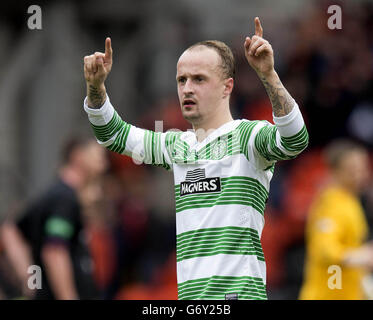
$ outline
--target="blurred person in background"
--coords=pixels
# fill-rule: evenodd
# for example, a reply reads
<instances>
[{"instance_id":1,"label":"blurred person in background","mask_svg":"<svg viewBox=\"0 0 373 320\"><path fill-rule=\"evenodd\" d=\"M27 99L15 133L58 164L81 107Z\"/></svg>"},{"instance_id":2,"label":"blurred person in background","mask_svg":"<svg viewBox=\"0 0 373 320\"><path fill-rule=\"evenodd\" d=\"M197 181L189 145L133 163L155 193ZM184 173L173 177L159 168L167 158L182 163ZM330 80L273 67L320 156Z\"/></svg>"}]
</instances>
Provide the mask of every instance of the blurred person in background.
<instances>
[{"instance_id":1,"label":"blurred person in background","mask_svg":"<svg viewBox=\"0 0 373 320\"><path fill-rule=\"evenodd\" d=\"M97 53L84 57L84 71L87 87L87 95L84 105L98 142L112 151L142 159L146 163L160 166L174 172L177 219L177 262L179 299L266 299L266 268L260 238L264 223L264 209L275 164L279 160L293 159L308 146L308 134L299 107L282 84L274 68L273 50L268 41L263 38L263 31L259 19L255 17L255 36L246 38L244 44L245 55L248 63L256 72L263 84L271 101L275 125L262 121L233 120L229 103L234 81L234 58L229 46L219 41L203 41L190 46L178 59L176 79L181 110L184 118L193 125L193 132L155 132L138 128L123 121L110 103L104 83L112 67L112 51L110 38L106 38L105 53Z\"/></svg>"},{"instance_id":2,"label":"blurred person in background","mask_svg":"<svg viewBox=\"0 0 373 320\"><path fill-rule=\"evenodd\" d=\"M331 174L331 182L316 196L310 209L306 229L306 258L304 274L304 282L300 294L300 299L310 300L365 299L362 283L367 275L373 268L373 246L372 242L366 242L368 234L368 227L365 215L360 200L360 195L369 182L370 172L369 156L365 148L352 141L343 139L332 142L326 149L325 155ZM328 268L335 265L341 268L341 287L330 286L330 277L333 275Z\"/></svg>"},{"instance_id":3,"label":"blurred person in background","mask_svg":"<svg viewBox=\"0 0 373 320\"><path fill-rule=\"evenodd\" d=\"M8 258L16 272L22 285L22 292L25 297L39 299L86 299L99 298L93 279L93 265L86 241L84 221L82 209L97 201L99 194L97 184L102 173L106 170L107 164L105 151L97 145L93 138L71 138L65 145L62 156L62 162L56 181L49 187L47 191L29 205L20 216L20 219L6 221L1 228L1 239ZM29 275L26 271L30 265L37 265L41 267L42 275L41 289L30 290L27 284Z\"/></svg>"}]
</instances>

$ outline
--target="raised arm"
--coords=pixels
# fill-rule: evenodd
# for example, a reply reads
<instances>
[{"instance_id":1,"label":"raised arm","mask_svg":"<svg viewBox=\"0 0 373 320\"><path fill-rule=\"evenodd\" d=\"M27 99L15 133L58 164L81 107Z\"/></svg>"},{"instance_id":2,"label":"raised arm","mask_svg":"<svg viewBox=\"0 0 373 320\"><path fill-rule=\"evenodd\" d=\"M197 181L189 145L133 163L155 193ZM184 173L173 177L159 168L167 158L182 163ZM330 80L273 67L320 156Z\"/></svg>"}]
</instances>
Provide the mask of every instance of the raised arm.
<instances>
[{"instance_id":1,"label":"raised arm","mask_svg":"<svg viewBox=\"0 0 373 320\"><path fill-rule=\"evenodd\" d=\"M101 107L104 103L106 99L106 89L104 83L107 77L111 70L112 66L112 57L113 51L111 45L111 39L106 37L105 46L105 53L97 52L91 55L84 57L84 73L87 86L87 102L89 107L96 109Z\"/></svg>"},{"instance_id":2,"label":"raised arm","mask_svg":"<svg viewBox=\"0 0 373 320\"><path fill-rule=\"evenodd\" d=\"M274 161L292 159L307 147L309 138L302 115L297 104L283 85L274 67L274 56L272 47L268 41L263 38L263 30L259 18L255 17L255 35L251 37L246 37L244 44L245 55L249 64L255 71L261 80L271 101L275 126L267 122L260 121L254 130L255 134L253 135L252 144L255 146L254 151L266 160L263 166L267 167L271 165Z\"/></svg>"},{"instance_id":3,"label":"raised arm","mask_svg":"<svg viewBox=\"0 0 373 320\"><path fill-rule=\"evenodd\" d=\"M263 30L259 18L255 17L255 35L251 37L246 37L244 45L246 58L251 67L255 70L262 82L266 90L272 104L273 112L276 117L284 116L288 114L292 111L294 104L293 99L281 82L274 68L274 56L272 47L268 41L263 38Z\"/></svg>"},{"instance_id":4,"label":"raised arm","mask_svg":"<svg viewBox=\"0 0 373 320\"><path fill-rule=\"evenodd\" d=\"M104 83L111 70L113 62L113 52L110 38L106 38L105 45L105 53L97 52L91 55L84 57L84 72L87 88L87 97L84 102L84 108L87 114L98 143L106 147L111 151L130 156L140 162L160 166L168 169L172 169L171 151L175 142L176 134L171 132L165 133L151 131L138 128L122 120L110 102Z\"/></svg>"}]
</instances>

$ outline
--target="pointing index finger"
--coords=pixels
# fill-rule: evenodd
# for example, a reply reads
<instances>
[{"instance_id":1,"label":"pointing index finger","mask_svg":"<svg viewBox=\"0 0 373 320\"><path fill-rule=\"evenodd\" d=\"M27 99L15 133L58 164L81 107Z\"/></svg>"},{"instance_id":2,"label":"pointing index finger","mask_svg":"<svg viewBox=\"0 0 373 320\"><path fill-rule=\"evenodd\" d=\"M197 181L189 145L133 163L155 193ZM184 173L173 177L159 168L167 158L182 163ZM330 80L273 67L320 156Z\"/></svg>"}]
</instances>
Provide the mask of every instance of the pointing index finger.
<instances>
[{"instance_id":1,"label":"pointing index finger","mask_svg":"<svg viewBox=\"0 0 373 320\"><path fill-rule=\"evenodd\" d=\"M255 35L260 36L258 37L263 37L263 29L261 25L259 17L256 17L254 21L255 21Z\"/></svg>"},{"instance_id":2,"label":"pointing index finger","mask_svg":"<svg viewBox=\"0 0 373 320\"><path fill-rule=\"evenodd\" d=\"M107 36L105 43L105 60L111 60L112 58L112 54L111 39L108 37Z\"/></svg>"}]
</instances>

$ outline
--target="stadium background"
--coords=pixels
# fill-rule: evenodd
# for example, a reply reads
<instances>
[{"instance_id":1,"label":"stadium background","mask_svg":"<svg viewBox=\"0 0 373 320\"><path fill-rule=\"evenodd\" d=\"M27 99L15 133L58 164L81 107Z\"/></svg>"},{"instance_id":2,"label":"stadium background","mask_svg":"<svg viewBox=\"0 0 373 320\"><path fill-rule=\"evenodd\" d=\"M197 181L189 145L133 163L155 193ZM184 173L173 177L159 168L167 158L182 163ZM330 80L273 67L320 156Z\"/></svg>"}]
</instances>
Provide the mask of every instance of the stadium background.
<instances>
[{"instance_id":1,"label":"stadium background","mask_svg":"<svg viewBox=\"0 0 373 320\"><path fill-rule=\"evenodd\" d=\"M309 148L295 160L278 164L272 181L262 242L268 269L267 286L269 299L296 299L302 280L304 252L304 225L310 203L315 193L327 179L328 173L322 158L322 151L327 143L338 137L352 137L373 151L373 1L274 1L218 0L58 1L13 1L3 5L0 14L0 220L15 212L29 199L44 190L54 176L59 160L59 150L68 136L90 132L90 127L82 107L85 90L83 71L83 56L103 49L105 36L112 37L114 56L113 69L107 81L107 88L112 102L124 119L140 127L154 130L154 120L163 120L164 130L175 128L185 130L190 126L182 119L177 100L175 74L177 59L187 46L202 39L219 39L231 46L236 56L237 74L231 108L235 118L264 119L271 121L271 107L263 86L243 56L243 38L254 33L253 18L259 15L264 29L264 37L269 40L275 50L275 67L286 87L299 104L305 118L310 137ZM111 170L103 179L103 199L95 210L86 213L91 247L96 267L95 278L105 297L112 299L176 299L175 219L172 174L161 169L135 165L131 160L110 154ZM343 14L342 30L328 30L327 25L327 7L332 4L341 5ZM42 8L42 30L28 30L27 25L27 7L36 3ZM362 198L371 230L373 221L373 192L371 187ZM10 277L2 253L0 244L0 267L3 278Z\"/></svg>"}]
</instances>

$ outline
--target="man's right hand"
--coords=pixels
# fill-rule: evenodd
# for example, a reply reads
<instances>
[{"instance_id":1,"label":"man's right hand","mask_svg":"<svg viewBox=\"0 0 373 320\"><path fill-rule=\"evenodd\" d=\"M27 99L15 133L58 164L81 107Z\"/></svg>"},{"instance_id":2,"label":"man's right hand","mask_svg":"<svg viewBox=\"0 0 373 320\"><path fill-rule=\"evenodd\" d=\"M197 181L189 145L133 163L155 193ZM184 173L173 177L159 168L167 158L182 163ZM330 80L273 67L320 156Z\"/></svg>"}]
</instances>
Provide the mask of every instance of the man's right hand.
<instances>
[{"instance_id":1,"label":"man's right hand","mask_svg":"<svg viewBox=\"0 0 373 320\"><path fill-rule=\"evenodd\" d=\"M111 39L106 37L105 46L105 53L96 52L92 55L84 57L84 72L85 78L87 85L87 102L89 107L94 108L100 108L104 103L106 99L106 90L104 84L105 81L112 68L112 54Z\"/></svg>"}]
</instances>

